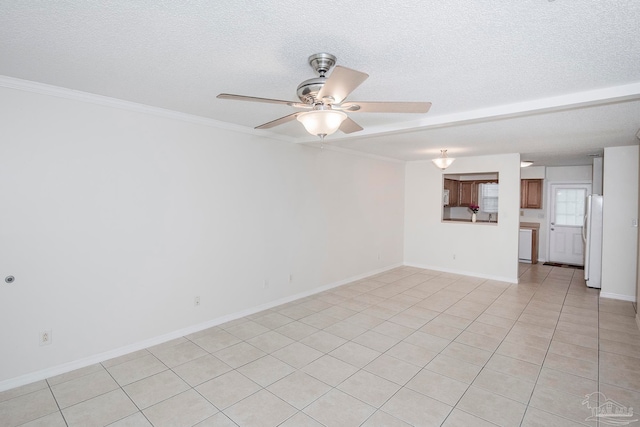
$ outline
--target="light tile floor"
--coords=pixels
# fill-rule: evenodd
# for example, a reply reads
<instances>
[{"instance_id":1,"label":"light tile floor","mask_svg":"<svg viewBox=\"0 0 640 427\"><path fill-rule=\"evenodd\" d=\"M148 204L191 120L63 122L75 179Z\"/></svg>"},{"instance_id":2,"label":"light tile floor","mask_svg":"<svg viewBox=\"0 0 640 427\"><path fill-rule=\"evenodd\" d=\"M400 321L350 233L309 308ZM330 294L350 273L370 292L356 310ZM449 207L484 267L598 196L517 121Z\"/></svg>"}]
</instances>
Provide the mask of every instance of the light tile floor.
<instances>
[{"instance_id":1,"label":"light tile floor","mask_svg":"<svg viewBox=\"0 0 640 427\"><path fill-rule=\"evenodd\" d=\"M402 267L147 349L49 379L0 393L0 426L128 426L340 426L561 426L598 425L589 419L593 409L608 399L626 408L640 408L640 336L632 303L598 298L598 290L586 289L581 270L521 264L519 285L407 267Z\"/></svg>"}]
</instances>

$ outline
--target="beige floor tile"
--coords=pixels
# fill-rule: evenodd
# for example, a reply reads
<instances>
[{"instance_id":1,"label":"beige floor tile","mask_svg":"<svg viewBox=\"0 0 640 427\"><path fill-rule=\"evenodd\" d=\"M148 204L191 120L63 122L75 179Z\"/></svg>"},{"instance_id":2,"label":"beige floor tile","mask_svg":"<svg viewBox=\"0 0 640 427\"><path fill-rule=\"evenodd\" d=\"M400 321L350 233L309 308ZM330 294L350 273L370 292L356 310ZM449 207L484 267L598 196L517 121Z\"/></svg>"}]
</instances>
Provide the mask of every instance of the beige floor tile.
<instances>
[{"instance_id":1,"label":"beige floor tile","mask_svg":"<svg viewBox=\"0 0 640 427\"><path fill-rule=\"evenodd\" d=\"M345 321L354 324L367 329L372 329L385 321L385 320L372 316L365 314L359 313L344 320Z\"/></svg>"},{"instance_id":2,"label":"beige floor tile","mask_svg":"<svg viewBox=\"0 0 640 427\"><path fill-rule=\"evenodd\" d=\"M233 368L237 368L266 355L266 353L259 349L245 342L241 342L232 346L225 348L214 353L214 355L225 363Z\"/></svg>"},{"instance_id":3,"label":"beige floor tile","mask_svg":"<svg viewBox=\"0 0 640 427\"><path fill-rule=\"evenodd\" d=\"M394 395L388 402L383 405L382 410L397 418L411 425L427 427L434 426L440 426L444 421L451 411L452 407L422 394L403 387L399 392Z\"/></svg>"},{"instance_id":4,"label":"beige floor tile","mask_svg":"<svg viewBox=\"0 0 640 427\"><path fill-rule=\"evenodd\" d=\"M472 385L502 396L515 400L526 405L529 401L535 385L534 382L525 380L517 377L504 374L500 372L485 368L477 376Z\"/></svg>"},{"instance_id":5,"label":"beige floor tile","mask_svg":"<svg viewBox=\"0 0 640 427\"><path fill-rule=\"evenodd\" d=\"M53 413L21 425L20 427L67 427L67 425L61 413L62 412L55 412ZM151 424L147 423L147 427L152 427Z\"/></svg>"},{"instance_id":6,"label":"beige floor tile","mask_svg":"<svg viewBox=\"0 0 640 427\"><path fill-rule=\"evenodd\" d=\"M104 371L104 367L100 364L94 364L89 366L88 366L68 372L63 374L48 378L46 381L48 382L49 386L53 386L69 381L73 380L92 374Z\"/></svg>"},{"instance_id":7,"label":"beige floor tile","mask_svg":"<svg viewBox=\"0 0 640 427\"><path fill-rule=\"evenodd\" d=\"M241 340L235 336L223 330L219 330L213 333L203 336L196 339L194 341L198 346L211 353L213 353L241 342Z\"/></svg>"},{"instance_id":8,"label":"beige floor tile","mask_svg":"<svg viewBox=\"0 0 640 427\"><path fill-rule=\"evenodd\" d=\"M457 408L487 421L492 422L501 426L519 426L523 418L526 409L526 405L488 391L472 386L467 391L458 404Z\"/></svg>"},{"instance_id":9,"label":"beige floor tile","mask_svg":"<svg viewBox=\"0 0 640 427\"><path fill-rule=\"evenodd\" d=\"M224 413L220 412L195 425L194 427L237 427L239 426L230 419L224 414Z\"/></svg>"},{"instance_id":10,"label":"beige floor tile","mask_svg":"<svg viewBox=\"0 0 640 427\"><path fill-rule=\"evenodd\" d=\"M341 320L336 318L319 313L314 313L314 314L307 316L298 320L300 322L319 329L322 329L332 325L340 321Z\"/></svg>"},{"instance_id":11,"label":"beige floor tile","mask_svg":"<svg viewBox=\"0 0 640 427\"><path fill-rule=\"evenodd\" d=\"M176 367L172 370L177 374L192 387L214 378L231 370L232 368L213 355L207 355Z\"/></svg>"},{"instance_id":12,"label":"beige floor tile","mask_svg":"<svg viewBox=\"0 0 640 427\"><path fill-rule=\"evenodd\" d=\"M440 354L480 366L484 366L493 353L481 349L456 342L451 342Z\"/></svg>"},{"instance_id":13,"label":"beige floor tile","mask_svg":"<svg viewBox=\"0 0 640 427\"><path fill-rule=\"evenodd\" d=\"M379 410L366 420L362 427L411 427L411 425L404 422L395 417L392 416L383 411Z\"/></svg>"},{"instance_id":14,"label":"beige floor tile","mask_svg":"<svg viewBox=\"0 0 640 427\"><path fill-rule=\"evenodd\" d=\"M310 347L298 342L292 344L272 353L273 356L298 369L303 367L315 360L322 357L323 353Z\"/></svg>"},{"instance_id":15,"label":"beige floor tile","mask_svg":"<svg viewBox=\"0 0 640 427\"><path fill-rule=\"evenodd\" d=\"M364 367L365 370L400 385L404 385L408 381L421 369L417 366L384 354L383 354Z\"/></svg>"},{"instance_id":16,"label":"beige floor tile","mask_svg":"<svg viewBox=\"0 0 640 427\"><path fill-rule=\"evenodd\" d=\"M109 368L119 364L123 363L142 357L150 355L149 351L145 349L141 350L130 353L117 357L101 362L104 368Z\"/></svg>"},{"instance_id":17,"label":"beige floor tile","mask_svg":"<svg viewBox=\"0 0 640 427\"><path fill-rule=\"evenodd\" d=\"M604 400L612 400L627 408L633 408L634 415L633 419L638 418L636 408L640 408L640 392L629 390L605 383L601 383L598 390L605 396L600 396Z\"/></svg>"},{"instance_id":18,"label":"beige floor tile","mask_svg":"<svg viewBox=\"0 0 640 427\"><path fill-rule=\"evenodd\" d=\"M599 341L600 347L599 346L600 351L617 354L634 357L640 357L640 343L628 343L613 341L601 337Z\"/></svg>"},{"instance_id":19,"label":"beige floor tile","mask_svg":"<svg viewBox=\"0 0 640 427\"><path fill-rule=\"evenodd\" d=\"M549 348L549 353L552 353L574 358L596 363L598 362L598 351L594 349L577 345L566 343L560 341L552 340L551 344Z\"/></svg>"},{"instance_id":20,"label":"beige floor tile","mask_svg":"<svg viewBox=\"0 0 640 427\"><path fill-rule=\"evenodd\" d=\"M301 307L300 305L291 305L293 306L288 306L280 309L276 308L278 313L294 320L298 320L299 319L307 316L316 312L305 307Z\"/></svg>"},{"instance_id":21,"label":"beige floor tile","mask_svg":"<svg viewBox=\"0 0 640 427\"><path fill-rule=\"evenodd\" d=\"M509 329L515 324L515 320L509 319L504 318L485 313L483 313L475 320L478 322Z\"/></svg>"},{"instance_id":22,"label":"beige floor tile","mask_svg":"<svg viewBox=\"0 0 640 427\"><path fill-rule=\"evenodd\" d=\"M499 372L526 380L535 382L541 368L539 365L505 356L498 354L494 354L486 365L485 367Z\"/></svg>"},{"instance_id":23,"label":"beige floor tile","mask_svg":"<svg viewBox=\"0 0 640 427\"><path fill-rule=\"evenodd\" d=\"M314 420L310 417L302 412L298 412L279 426L280 427L323 427L321 424Z\"/></svg>"},{"instance_id":24,"label":"beige floor tile","mask_svg":"<svg viewBox=\"0 0 640 427\"><path fill-rule=\"evenodd\" d=\"M297 321L286 324L276 329L276 332L286 336L291 339L296 341L304 338L318 331L318 329L310 325Z\"/></svg>"},{"instance_id":25,"label":"beige floor tile","mask_svg":"<svg viewBox=\"0 0 640 427\"><path fill-rule=\"evenodd\" d=\"M438 355L430 362L424 368L468 384L471 384L482 368L482 367L455 359L444 355Z\"/></svg>"},{"instance_id":26,"label":"beige floor tile","mask_svg":"<svg viewBox=\"0 0 640 427\"><path fill-rule=\"evenodd\" d=\"M262 388L257 384L236 371L229 372L195 387L196 390L219 409L224 409L234 404Z\"/></svg>"},{"instance_id":27,"label":"beige floor tile","mask_svg":"<svg viewBox=\"0 0 640 427\"><path fill-rule=\"evenodd\" d=\"M304 410L305 413L322 424L328 427L343 427L360 426L375 410L375 408L362 402L339 390L333 389L315 401Z\"/></svg>"},{"instance_id":28,"label":"beige floor tile","mask_svg":"<svg viewBox=\"0 0 640 427\"><path fill-rule=\"evenodd\" d=\"M475 321L465 329L466 331L471 332L493 338L493 339L502 340L508 333L510 328L503 327L499 326L490 325L479 321Z\"/></svg>"},{"instance_id":29,"label":"beige floor tile","mask_svg":"<svg viewBox=\"0 0 640 427\"><path fill-rule=\"evenodd\" d=\"M524 345L530 347L536 348L542 350L546 352L547 351L551 341L551 338L544 338L529 334L520 330L514 330L512 329L507 335L502 343L506 342Z\"/></svg>"},{"instance_id":30,"label":"beige floor tile","mask_svg":"<svg viewBox=\"0 0 640 427\"><path fill-rule=\"evenodd\" d=\"M450 341L455 339L463 330L451 326L443 325L443 324L430 322L418 330L421 332L423 332L433 336L436 336Z\"/></svg>"},{"instance_id":31,"label":"beige floor tile","mask_svg":"<svg viewBox=\"0 0 640 427\"><path fill-rule=\"evenodd\" d=\"M553 328L549 328L536 325L524 322L517 321L512 328L510 332L519 332L524 333L546 339L551 339L555 331Z\"/></svg>"},{"instance_id":32,"label":"beige floor tile","mask_svg":"<svg viewBox=\"0 0 640 427\"><path fill-rule=\"evenodd\" d=\"M171 371L166 371L128 385L122 388L140 409L144 409L166 399L186 391L190 387L177 375Z\"/></svg>"},{"instance_id":33,"label":"beige floor tile","mask_svg":"<svg viewBox=\"0 0 640 427\"><path fill-rule=\"evenodd\" d=\"M377 408L381 406L394 394L400 389L400 385L394 383L364 370L360 370L340 384L337 388L346 393L368 404Z\"/></svg>"},{"instance_id":34,"label":"beige floor tile","mask_svg":"<svg viewBox=\"0 0 640 427\"><path fill-rule=\"evenodd\" d=\"M137 358L111 367L107 369L120 386L123 386L159 373L168 369L163 363L158 360L155 356L148 354L148 355Z\"/></svg>"},{"instance_id":35,"label":"beige floor tile","mask_svg":"<svg viewBox=\"0 0 640 427\"><path fill-rule=\"evenodd\" d=\"M473 320L468 319L453 315L442 313L432 320L429 324L434 324L446 326L450 326L455 328L463 330L469 326L473 321Z\"/></svg>"},{"instance_id":36,"label":"beige floor tile","mask_svg":"<svg viewBox=\"0 0 640 427\"><path fill-rule=\"evenodd\" d=\"M582 396L589 394L597 390L598 386L598 382L590 379L543 367L538 378L537 385L547 388L556 389L571 394Z\"/></svg>"},{"instance_id":37,"label":"beige floor tile","mask_svg":"<svg viewBox=\"0 0 640 427\"><path fill-rule=\"evenodd\" d=\"M621 369L624 369L632 371L640 372L640 352L634 356L623 355L619 354L600 351L599 354L599 360L601 365L610 365L615 366Z\"/></svg>"},{"instance_id":38,"label":"beige floor tile","mask_svg":"<svg viewBox=\"0 0 640 427\"><path fill-rule=\"evenodd\" d=\"M293 407L264 389L240 401L224 411L226 415L240 426L253 427L274 427L279 425L288 418L295 414L298 411Z\"/></svg>"},{"instance_id":39,"label":"beige floor tile","mask_svg":"<svg viewBox=\"0 0 640 427\"><path fill-rule=\"evenodd\" d=\"M380 352L384 352L398 343L401 339L387 336L371 330L353 339L353 342L360 344L372 349Z\"/></svg>"},{"instance_id":40,"label":"beige floor tile","mask_svg":"<svg viewBox=\"0 0 640 427\"><path fill-rule=\"evenodd\" d=\"M469 426L478 427L495 427L496 424L491 423L461 410L454 408L450 415L447 418L442 427L471 427Z\"/></svg>"},{"instance_id":41,"label":"beige floor tile","mask_svg":"<svg viewBox=\"0 0 640 427\"><path fill-rule=\"evenodd\" d=\"M543 366L549 368L580 376L594 380L598 380L598 363L587 361L549 352L546 357Z\"/></svg>"},{"instance_id":42,"label":"beige floor tile","mask_svg":"<svg viewBox=\"0 0 640 427\"><path fill-rule=\"evenodd\" d=\"M574 334L581 335L585 335L591 337L598 338L598 328L584 325L581 325L560 320L556 326L557 330L568 332Z\"/></svg>"},{"instance_id":43,"label":"beige floor tile","mask_svg":"<svg viewBox=\"0 0 640 427\"><path fill-rule=\"evenodd\" d=\"M326 309L320 312L322 314L339 320L343 320L356 314L358 312L342 307L336 305L332 307Z\"/></svg>"},{"instance_id":44,"label":"beige floor tile","mask_svg":"<svg viewBox=\"0 0 640 427\"><path fill-rule=\"evenodd\" d=\"M108 427L154 427L148 420L142 412L136 412L136 413L121 419L113 423L108 425Z\"/></svg>"},{"instance_id":45,"label":"beige floor tile","mask_svg":"<svg viewBox=\"0 0 640 427\"><path fill-rule=\"evenodd\" d=\"M525 414L521 427L582 427L585 425L559 416L529 406Z\"/></svg>"},{"instance_id":46,"label":"beige floor tile","mask_svg":"<svg viewBox=\"0 0 640 427\"><path fill-rule=\"evenodd\" d=\"M492 352L496 350L501 343L501 339L491 337L470 332L465 329L454 341L474 347L479 348L483 350Z\"/></svg>"},{"instance_id":47,"label":"beige floor tile","mask_svg":"<svg viewBox=\"0 0 640 427\"><path fill-rule=\"evenodd\" d=\"M451 406L455 406L469 386L468 384L425 369L421 371L406 384L406 387Z\"/></svg>"},{"instance_id":48,"label":"beige floor tile","mask_svg":"<svg viewBox=\"0 0 640 427\"><path fill-rule=\"evenodd\" d=\"M273 384L267 388L268 390L298 409L302 409L307 406L321 396L331 390L331 387L324 383L301 371L297 371Z\"/></svg>"},{"instance_id":49,"label":"beige floor tile","mask_svg":"<svg viewBox=\"0 0 640 427\"><path fill-rule=\"evenodd\" d=\"M57 412L58 407L49 388L48 387L10 399L0 403L0 420L4 426L16 426L42 417Z\"/></svg>"},{"instance_id":50,"label":"beige floor tile","mask_svg":"<svg viewBox=\"0 0 640 427\"><path fill-rule=\"evenodd\" d=\"M404 342L400 342L386 352L387 355L394 357L422 368L434 358L438 353L415 345Z\"/></svg>"},{"instance_id":51,"label":"beige floor tile","mask_svg":"<svg viewBox=\"0 0 640 427\"><path fill-rule=\"evenodd\" d=\"M295 319L293 319L277 312L271 312L263 316L259 317L254 320L256 323L269 329L275 329L291 322Z\"/></svg>"},{"instance_id":52,"label":"beige floor tile","mask_svg":"<svg viewBox=\"0 0 640 427\"><path fill-rule=\"evenodd\" d=\"M39 381L28 384L11 389L0 392L0 403L5 401L40 390L48 388L49 386L46 380Z\"/></svg>"},{"instance_id":53,"label":"beige floor tile","mask_svg":"<svg viewBox=\"0 0 640 427\"><path fill-rule=\"evenodd\" d=\"M290 338L275 331L269 331L269 332L262 334L246 341L253 346L267 353L271 353L280 349L295 342L295 341Z\"/></svg>"},{"instance_id":54,"label":"beige floor tile","mask_svg":"<svg viewBox=\"0 0 640 427\"><path fill-rule=\"evenodd\" d=\"M542 387L537 385L535 389L530 402L530 406L546 412L566 418L576 422L587 424L586 419L590 417L591 412L586 406L582 404L585 396L579 396L573 395L554 389Z\"/></svg>"},{"instance_id":55,"label":"beige floor tile","mask_svg":"<svg viewBox=\"0 0 640 427\"><path fill-rule=\"evenodd\" d=\"M401 340L412 334L415 330L411 328L387 321L380 324L374 328L372 330L383 335Z\"/></svg>"},{"instance_id":56,"label":"beige floor tile","mask_svg":"<svg viewBox=\"0 0 640 427\"><path fill-rule=\"evenodd\" d=\"M190 341L186 341L186 342L167 348L160 349L152 353L163 363L170 368L174 367L198 358L203 356L208 353L197 345Z\"/></svg>"},{"instance_id":57,"label":"beige floor tile","mask_svg":"<svg viewBox=\"0 0 640 427\"><path fill-rule=\"evenodd\" d=\"M274 357L268 355L238 368L238 371L250 379L263 387L266 387L295 371L296 369Z\"/></svg>"},{"instance_id":58,"label":"beige floor tile","mask_svg":"<svg viewBox=\"0 0 640 427\"><path fill-rule=\"evenodd\" d=\"M601 362L599 370L599 382L617 386L635 391L640 392L640 373L634 370L629 370L607 364L602 364Z\"/></svg>"},{"instance_id":59,"label":"beige floor tile","mask_svg":"<svg viewBox=\"0 0 640 427\"><path fill-rule=\"evenodd\" d=\"M214 406L194 390L190 389L182 393L152 406L143 411L146 417L152 422L154 427L176 427L180 426L189 427L208 418L218 412Z\"/></svg>"},{"instance_id":60,"label":"beige floor tile","mask_svg":"<svg viewBox=\"0 0 640 427\"><path fill-rule=\"evenodd\" d=\"M62 410L65 419L69 427L101 427L122 419L137 412L138 409L125 393L120 389L118 389Z\"/></svg>"},{"instance_id":61,"label":"beige floor tile","mask_svg":"<svg viewBox=\"0 0 640 427\"><path fill-rule=\"evenodd\" d=\"M330 326L324 329L324 331L332 334L347 340L350 340L354 338L367 331L368 329L354 324L346 321L341 321Z\"/></svg>"},{"instance_id":62,"label":"beige floor tile","mask_svg":"<svg viewBox=\"0 0 640 427\"><path fill-rule=\"evenodd\" d=\"M302 368L303 371L321 381L334 387L355 373L359 369L352 365L338 359L330 355L326 355L321 357Z\"/></svg>"},{"instance_id":63,"label":"beige floor tile","mask_svg":"<svg viewBox=\"0 0 640 427\"><path fill-rule=\"evenodd\" d=\"M347 340L332 334L326 332L321 330L302 339L299 342L304 344L317 350L323 353L327 353L333 350L346 342Z\"/></svg>"},{"instance_id":64,"label":"beige floor tile","mask_svg":"<svg viewBox=\"0 0 640 427\"><path fill-rule=\"evenodd\" d=\"M120 388L116 382L106 370L103 369L92 374L84 376L52 386L51 389L60 408L65 408L108 392Z\"/></svg>"},{"instance_id":65,"label":"beige floor tile","mask_svg":"<svg viewBox=\"0 0 640 427\"><path fill-rule=\"evenodd\" d=\"M353 342L348 342L329 353L330 355L335 357L356 367L361 368L368 364L379 356L382 353Z\"/></svg>"},{"instance_id":66,"label":"beige floor tile","mask_svg":"<svg viewBox=\"0 0 640 427\"><path fill-rule=\"evenodd\" d=\"M428 334L423 332L417 331L403 340L403 342L409 343L414 345L419 346L431 351L438 352L442 351L451 341L447 339L441 338L437 336Z\"/></svg>"},{"instance_id":67,"label":"beige floor tile","mask_svg":"<svg viewBox=\"0 0 640 427\"><path fill-rule=\"evenodd\" d=\"M598 338L573 333L560 330L556 330L553 336L553 340L569 344L571 344L592 349L598 349Z\"/></svg>"},{"instance_id":68,"label":"beige floor tile","mask_svg":"<svg viewBox=\"0 0 640 427\"><path fill-rule=\"evenodd\" d=\"M503 341L496 351L496 353L539 365L541 366L548 351L510 341Z\"/></svg>"}]
</instances>

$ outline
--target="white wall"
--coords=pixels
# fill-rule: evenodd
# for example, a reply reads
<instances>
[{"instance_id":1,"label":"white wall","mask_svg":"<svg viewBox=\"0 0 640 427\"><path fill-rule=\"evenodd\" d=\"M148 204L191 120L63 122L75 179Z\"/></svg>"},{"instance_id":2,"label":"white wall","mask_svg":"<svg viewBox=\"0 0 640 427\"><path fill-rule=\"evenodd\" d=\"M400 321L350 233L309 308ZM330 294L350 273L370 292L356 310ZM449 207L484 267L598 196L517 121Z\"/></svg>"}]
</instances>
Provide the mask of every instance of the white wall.
<instances>
[{"instance_id":1,"label":"white wall","mask_svg":"<svg viewBox=\"0 0 640 427\"><path fill-rule=\"evenodd\" d=\"M16 378L52 369L189 328L265 304L399 264L403 261L404 164L297 145L164 116L0 87L0 115L3 119L0 147L0 278L12 274L17 279L11 286L0 281L0 387L16 386ZM38 347L38 333L52 328L53 345ZM194 296L201 296L201 307L194 308Z\"/></svg>"},{"instance_id":2,"label":"white wall","mask_svg":"<svg viewBox=\"0 0 640 427\"><path fill-rule=\"evenodd\" d=\"M603 243L602 266L602 281L601 296L635 301L636 285L637 249L638 228L632 225L632 221L638 221L638 159L639 153L638 146L619 147L605 148L604 152L603 205Z\"/></svg>"},{"instance_id":3,"label":"white wall","mask_svg":"<svg viewBox=\"0 0 640 427\"><path fill-rule=\"evenodd\" d=\"M518 259L520 177L520 154L501 155L459 158L444 172L434 166L431 161L421 162L409 162L406 167L404 256L406 264L446 271L497 279L517 283ZM442 174L477 173L498 172L500 185L499 196L499 224L460 222L441 222Z\"/></svg>"}]
</instances>

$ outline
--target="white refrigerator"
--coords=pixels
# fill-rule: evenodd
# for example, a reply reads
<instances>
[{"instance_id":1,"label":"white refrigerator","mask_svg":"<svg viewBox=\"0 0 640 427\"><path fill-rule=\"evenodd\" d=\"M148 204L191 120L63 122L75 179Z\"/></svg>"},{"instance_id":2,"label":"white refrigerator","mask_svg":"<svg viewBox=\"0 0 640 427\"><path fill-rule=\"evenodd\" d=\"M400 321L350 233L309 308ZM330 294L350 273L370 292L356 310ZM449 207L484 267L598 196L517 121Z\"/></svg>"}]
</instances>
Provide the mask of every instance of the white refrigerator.
<instances>
[{"instance_id":1,"label":"white refrigerator","mask_svg":"<svg viewBox=\"0 0 640 427\"><path fill-rule=\"evenodd\" d=\"M588 287L595 288L601 288L602 245L603 213L603 195L587 195L586 208L586 213L584 221L583 234L583 239L585 243L585 260L584 264L585 280Z\"/></svg>"}]
</instances>

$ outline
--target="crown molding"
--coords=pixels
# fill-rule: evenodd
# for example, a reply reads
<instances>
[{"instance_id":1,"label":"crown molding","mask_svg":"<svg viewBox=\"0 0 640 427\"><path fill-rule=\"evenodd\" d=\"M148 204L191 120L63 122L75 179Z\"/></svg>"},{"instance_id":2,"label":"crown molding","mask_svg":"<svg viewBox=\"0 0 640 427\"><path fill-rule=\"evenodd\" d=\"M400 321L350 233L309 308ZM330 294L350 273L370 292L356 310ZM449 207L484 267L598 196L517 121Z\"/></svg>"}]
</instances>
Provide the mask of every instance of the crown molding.
<instances>
[{"instance_id":1,"label":"crown molding","mask_svg":"<svg viewBox=\"0 0 640 427\"><path fill-rule=\"evenodd\" d=\"M119 99L85 92L57 86L0 75L0 87L24 91L82 102L125 110L170 119L251 135L287 142L296 143L295 139L270 132L259 131L248 127L228 123L209 118L180 112Z\"/></svg>"}]
</instances>

